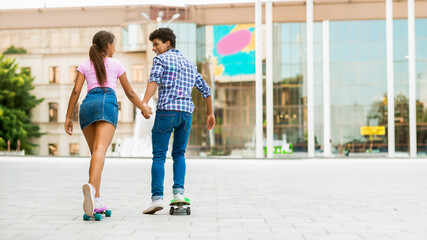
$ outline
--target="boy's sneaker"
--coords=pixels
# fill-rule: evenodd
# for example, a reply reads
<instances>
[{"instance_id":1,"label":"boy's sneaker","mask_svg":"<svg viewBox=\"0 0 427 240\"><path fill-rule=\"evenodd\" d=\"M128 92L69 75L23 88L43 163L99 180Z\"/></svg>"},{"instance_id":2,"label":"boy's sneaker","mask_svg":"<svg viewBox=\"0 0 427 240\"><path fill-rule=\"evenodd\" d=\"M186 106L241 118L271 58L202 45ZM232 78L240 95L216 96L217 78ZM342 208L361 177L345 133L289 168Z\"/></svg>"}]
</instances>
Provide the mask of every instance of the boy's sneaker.
<instances>
[{"instance_id":1,"label":"boy's sneaker","mask_svg":"<svg viewBox=\"0 0 427 240\"><path fill-rule=\"evenodd\" d=\"M154 213L163 209L162 199L157 199L159 200L155 200L151 202L148 208L143 211L143 214L154 214Z\"/></svg>"},{"instance_id":2,"label":"boy's sneaker","mask_svg":"<svg viewBox=\"0 0 427 240\"><path fill-rule=\"evenodd\" d=\"M84 211L86 215L91 216L93 216L94 210L94 206L95 192L96 192L92 185L88 183L87 183L82 186L82 188L84 197L83 206Z\"/></svg>"},{"instance_id":3,"label":"boy's sneaker","mask_svg":"<svg viewBox=\"0 0 427 240\"><path fill-rule=\"evenodd\" d=\"M98 200L100 201L95 201L94 206L94 212L102 212L108 209L108 206L101 201L103 200Z\"/></svg>"},{"instance_id":4,"label":"boy's sneaker","mask_svg":"<svg viewBox=\"0 0 427 240\"><path fill-rule=\"evenodd\" d=\"M185 199L183 195L184 194L178 193L176 194L174 194L173 197L173 201L176 202L181 202L185 201Z\"/></svg>"}]
</instances>

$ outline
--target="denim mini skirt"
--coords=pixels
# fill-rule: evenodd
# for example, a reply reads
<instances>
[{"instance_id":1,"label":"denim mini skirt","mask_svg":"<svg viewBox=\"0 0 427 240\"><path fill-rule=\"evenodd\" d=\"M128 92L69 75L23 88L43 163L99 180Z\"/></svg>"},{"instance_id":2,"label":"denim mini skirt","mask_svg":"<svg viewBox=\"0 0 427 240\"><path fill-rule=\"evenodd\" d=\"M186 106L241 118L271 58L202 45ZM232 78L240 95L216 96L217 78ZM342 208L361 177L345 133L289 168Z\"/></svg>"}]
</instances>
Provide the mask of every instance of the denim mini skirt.
<instances>
[{"instance_id":1,"label":"denim mini skirt","mask_svg":"<svg viewBox=\"0 0 427 240\"><path fill-rule=\"evenodd\" d=\"M105 87L103 88L97 87L90 90L80 106L79 115L80 124L81 130L93 123L97 121L105 121L110 123L117 127L118 115L118 106L116 94L114 90L110 88Z\"/></svg>"}]
</instances>

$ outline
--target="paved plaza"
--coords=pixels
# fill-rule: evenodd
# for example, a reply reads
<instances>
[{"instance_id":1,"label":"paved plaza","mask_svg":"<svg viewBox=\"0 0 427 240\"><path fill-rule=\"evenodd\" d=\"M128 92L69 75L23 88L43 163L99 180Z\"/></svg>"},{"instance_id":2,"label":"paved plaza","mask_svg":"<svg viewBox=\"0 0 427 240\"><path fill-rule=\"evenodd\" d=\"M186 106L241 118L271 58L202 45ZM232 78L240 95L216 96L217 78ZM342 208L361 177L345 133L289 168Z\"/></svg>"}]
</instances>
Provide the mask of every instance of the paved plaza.
<instances>
[{"instance_id":1,"label":"paved plaza","mask_svg":"<svg viewBox=\"0 0 427 240\"><path fill-rule=\"evenodd\" d=\"M168 207L154 215L143 215L142 211L150 202L150 159L135 159L107 158L103 175L101 192L103 199L112 209L112 218L103 218L101 222L83 221L81 185L87 181L89 158L10 157L0 157L0 239L176 239L276 239L315 240L320 239L359 240L406 239L410 240L427 239L427 159L336 159L282 160L220 159L187 159L186 195L192 200L192 214L170 216ZM168 159L166 164L165 195L165 206L171 198L172 174L172 160Z\"/></svg>"}]
</instances>

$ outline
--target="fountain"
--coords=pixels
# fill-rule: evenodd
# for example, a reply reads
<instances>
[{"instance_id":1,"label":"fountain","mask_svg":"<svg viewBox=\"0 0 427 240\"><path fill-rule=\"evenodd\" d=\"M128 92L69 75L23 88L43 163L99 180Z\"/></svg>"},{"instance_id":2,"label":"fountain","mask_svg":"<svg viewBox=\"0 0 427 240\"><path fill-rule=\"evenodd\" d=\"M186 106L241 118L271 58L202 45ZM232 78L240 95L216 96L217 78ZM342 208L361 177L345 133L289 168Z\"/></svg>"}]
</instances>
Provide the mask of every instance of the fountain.
<instances>
[{"instance_id":1,"label":"fountain","mask_svg":"<svg viewBox=\"0 0 427 240\"><path fill-rule=\"evenodd\" d=\"M139 110L136 111L134 131L132 137L123 139L123 140L119 138L116 143L115 151L111 154L112 156L127 157L152 157L152 151L151 130L154 124L155 117L156 105L152 98L148 104L152 109L153 114L149 119L145 119L142 115ZM140 97L143 99L144 95Z\"/></svg>"}]
</instances>

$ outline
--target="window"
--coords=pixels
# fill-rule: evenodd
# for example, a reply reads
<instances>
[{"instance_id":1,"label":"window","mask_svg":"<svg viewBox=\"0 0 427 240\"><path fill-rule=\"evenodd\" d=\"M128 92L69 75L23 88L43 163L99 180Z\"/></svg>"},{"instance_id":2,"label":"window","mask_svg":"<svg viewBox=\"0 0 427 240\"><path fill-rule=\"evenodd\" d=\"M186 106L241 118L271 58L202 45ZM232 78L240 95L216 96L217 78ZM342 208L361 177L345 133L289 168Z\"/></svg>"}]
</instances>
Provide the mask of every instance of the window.
<instances>
[{"instance_id":1,"label":"window","mask_svg":"<svg viewBox=\"0 0 427 240\"><path fill-rule=\"evenodd\" d=\"M121 121L122 120L121 107L122 106L121 102L118 102L118 107L119 105L118 110L118 121Z\"/></svg>"},{"instance_id":2,"label":"window","mask_svg":"<svg viewBox=\"0 0 427 240\"><path fill-rule=\"evenodd\" d=\"M71 118L72 121L78 121L79 115L79 103L76 103L76 105L73 110Z\"/></svg>"},{"instance_id":3,"label":"window","mask_svg":"<svg viewBox=\"0 0 427 240\"><path fill-rule=\"evenodd\" d=\"M58 120L58 103L54 103L56 102L52 103L49 103L49 122L57 122Z\"/></svg>"},{"instance_id":4,"label":"window","mask_svg":"<svg viewBox=\"0 0 427 240\"><path fill-rule=\"evenodd\" d=\"M48 143L49 155L50 156L58 156L58 144L54 143L50 143L49 145Z\"/></svg>"},{"instance_id":5,"label":"window","mask_svg":"<svg viewBox=\"0 0 427 240\"><path fill-rule=\"evenodd\" d=\"M59 67L53 66L55 67L49 67L49 82L50 84L59 83Z\"/></svg>"},{"instance_id":6,"label":"window","mask_svg":"<svg viewBox=\"0 0 427 240\"><path fill-rule=\"evenodd\" d=\"M77 66L71 66L70 65L69 70L70 83L74 83L76 79L77 73Z\"/></svg>"},{"instance_id":7,"label":"window","mask_svg":"<svg viewBox=\"0 0 427 240\"><path fill-rule=\"evenodd\" d=\"M143 80L143 65L139 64L135 65L133 65L132 68L132 82L142 82Z\"/></svg>"},{"instance_id":8,"label":"window","mask_svg":"<svg viewBox=\"0 0 427 240\"><path fill-rule=\"evenodd\" d=\"M70 156L78 156L79 154L79 143L70 143L69 148Z\"/></svg>"}]
</instances>

